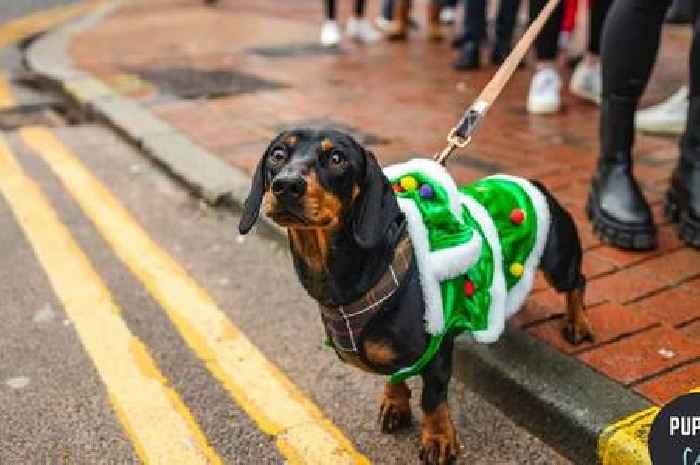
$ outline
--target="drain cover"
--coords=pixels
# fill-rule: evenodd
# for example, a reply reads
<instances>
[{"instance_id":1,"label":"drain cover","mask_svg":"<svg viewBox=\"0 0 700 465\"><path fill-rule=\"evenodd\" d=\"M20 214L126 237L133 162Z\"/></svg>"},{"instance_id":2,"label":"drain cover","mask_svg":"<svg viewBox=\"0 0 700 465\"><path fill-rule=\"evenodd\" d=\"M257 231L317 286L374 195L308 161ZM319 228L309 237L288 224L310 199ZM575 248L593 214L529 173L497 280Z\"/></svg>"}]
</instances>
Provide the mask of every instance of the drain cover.
<instances>
[{"instance_id":1,"label":"drain cover","mask_svg":"<svg viewBox=\"0 0 700 465\"><path fill-rule=\"evenodd\" d=\"M365 145L385 145L390 143L390 140L382 137L377 134L363 131L357 128L344 123L329 119L311 119L307 120L301 120L286 124L274 127L278 131L290 130L296 128L327 129L333 129L348 133L359 143Z\"/></svg>"},{"instance_id":2,"label":"drain cover","mask_svg":"<svg viewBox=\"0 0 700 465\"><path fill-rule=\"evenodd\" d=\"M340 55L345 53L340 47L326 47L316 43L299 43L285 46L275 47L265 47L249 49L247 52L269 58L290 58L303 56L324 55Z\"/></svg>"},{"instance_id":3,"label":"drain cover","mask_svg":"<svg viewBox=\"0 0 700 465\"><path fill-rule=\"evenodd\" d=\"M138 75L140 79L151 83L158 87L161 94L168 94L183 99L206 98L214 98L256 92L262 90L285 88L285 85L280 83L263 79L256 76L231 70L204 70L193 68L170 67L172 68L157 68L135 69L129 70L134 74Z\"/></svg>"}]
</instances>

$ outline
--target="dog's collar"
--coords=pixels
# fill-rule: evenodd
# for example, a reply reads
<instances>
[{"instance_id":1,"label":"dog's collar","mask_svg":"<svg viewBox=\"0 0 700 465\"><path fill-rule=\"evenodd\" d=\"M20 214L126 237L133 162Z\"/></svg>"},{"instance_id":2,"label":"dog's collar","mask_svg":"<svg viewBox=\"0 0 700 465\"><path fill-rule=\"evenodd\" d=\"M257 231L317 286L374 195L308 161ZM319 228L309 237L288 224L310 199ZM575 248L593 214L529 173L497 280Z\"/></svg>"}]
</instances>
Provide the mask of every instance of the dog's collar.
<instances>
[{"instance_id":1,"label":"dog's collar","mask_svg":"<svg viewBox=\"0 0 700 465\"><path fill-rule=\"evenodd\" d=\"M350 304L337 306L327 306L319 304L322 320L328 337L334 348L339 351L360 354L359 340L364 328L371 319L384 309L386 303L397 291L410 268L413 258L413 252L410 240L407 234L403 233L394 250L394 256L386 271L372 288L367 291L364 295Z\"/></svg>"}]
</instances>

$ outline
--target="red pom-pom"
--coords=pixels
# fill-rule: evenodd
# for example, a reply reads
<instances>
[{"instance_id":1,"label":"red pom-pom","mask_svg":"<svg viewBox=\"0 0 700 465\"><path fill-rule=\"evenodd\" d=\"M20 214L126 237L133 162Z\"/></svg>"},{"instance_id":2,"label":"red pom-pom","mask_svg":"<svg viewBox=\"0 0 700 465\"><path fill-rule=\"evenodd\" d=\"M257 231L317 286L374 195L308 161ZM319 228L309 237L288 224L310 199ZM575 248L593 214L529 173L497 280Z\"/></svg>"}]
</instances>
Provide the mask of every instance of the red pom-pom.
<instances>
[{"instance_id":1,"label":"red pom-pom","mask_svg":"<svg viewBox=\"0 0 700 465\"><path fill-rule=\"evenodd\" d=\"M392 189L393 187L393 191L399 193L404 192L404 190L401 186L400 184L396 183L397 184L393 184Z\"/></svg>"},{"instance_id":2,"label":"red pom-pom","mask_svg":"<svg viewBox=\"0 0 700 465\"><path fill-rule=\"evenodd\" d=\"M521 209L513 209L510 214L510 220L513 224L517 225L521 224L524 220L525 218L525 214L523 210Z\"/></svg>"},{"instance_id":3,"label":"red pom-pom","mask_svg":"<svg viewBox=\"0 0 700 465\"><path fill-rule=\"evenodd\" d=\"M467 297L471 297L474 295L475 291L475 287L472 281L468 280L465 280L464 285L464 292Z\"/></svg>"}]
</instances>

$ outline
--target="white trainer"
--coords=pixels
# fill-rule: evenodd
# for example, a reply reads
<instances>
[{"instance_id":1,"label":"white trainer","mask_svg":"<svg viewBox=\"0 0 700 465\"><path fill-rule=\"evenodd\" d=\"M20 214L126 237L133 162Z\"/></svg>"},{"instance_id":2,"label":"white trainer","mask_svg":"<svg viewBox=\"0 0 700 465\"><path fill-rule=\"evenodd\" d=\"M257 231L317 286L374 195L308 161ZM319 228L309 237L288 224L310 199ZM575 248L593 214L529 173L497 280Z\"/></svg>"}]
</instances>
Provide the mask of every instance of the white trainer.
<instances>
[{"instance_id":1,"label":"white trainer","mask_svg":"<svg viewBox=\"0 0 700 465\"><path fill-rule=\"evenodd\" d=\"M559 111L561 104L560 94L562 83L560 76L556 69L552 67L542 67L536 71L531 81L527 103L527 109L530 114L551 114Z\"/></svg>"},{"instance_id":2,"label":"white trainer","mask_svg":"<svg viewBox=\"0 0 700 465\"><path fill-rule=\"evenodd\" d=\"M339 43L341 39L341 33L337 21L331 20L327 20L322 25L320 41L322 46L329 47L336 47Z\"/></svg>"},{"instance_id":3,"label":"white trainer","mask_svg":"<svg viewBox=\"0 0 700 465\"><path fill-rule=\"evenodd\" d=\"M569 85L569 89L572 94L583 99L599 105L601 100L602 88L602 80L600 63L591 64L583 58L578 64L571 78Z\"/></svg>"},{"instance_id":4,"label":"white trainer","mask_svg":"<svg viewBox=\"0 0 700 465\"><path fill-rule=\"evenodd\" d=\"M689 93L687 86L682 86L677 92L664 101L660 103L642 110L637 111L635 117L635 127L640 131L659 134L680 135L685 131L687 114L689 103L688 97Z\"/></svg>"},{"instance_id":5,"label":"white trainer","mask_svg":"<svg viewBox=\"0 0 700 465\"><path fill-rule=\"evenodd\" d=\"M392 21L380 15L376 17L374 21L376 26L380 31L384 32L388 32L391 28Z\"/></svg>"},{"instance_id":6,"label":"white trainer","mask_svg":"<svg viewBox=\"0 0 700 465\"><path fill-rule=\"evenodd\" d=\"M444 24L449 25L454 23L456 18L456 9L452 7L443 7L440 12L439 19L440 23Z\"/></svg>"},{"instance_id":7,"label":"white trainer","mask_svg":"<svg viewBox=\"0 0 700 465\"><path fill-rule=\"evenodd\" d=\"M374 29L368 20L364 18L351 17L348 21L346 30L347 36L354 40L366 43L372 43L377 41L382 37L381 33Z\"/></svg>"}]
</instances>

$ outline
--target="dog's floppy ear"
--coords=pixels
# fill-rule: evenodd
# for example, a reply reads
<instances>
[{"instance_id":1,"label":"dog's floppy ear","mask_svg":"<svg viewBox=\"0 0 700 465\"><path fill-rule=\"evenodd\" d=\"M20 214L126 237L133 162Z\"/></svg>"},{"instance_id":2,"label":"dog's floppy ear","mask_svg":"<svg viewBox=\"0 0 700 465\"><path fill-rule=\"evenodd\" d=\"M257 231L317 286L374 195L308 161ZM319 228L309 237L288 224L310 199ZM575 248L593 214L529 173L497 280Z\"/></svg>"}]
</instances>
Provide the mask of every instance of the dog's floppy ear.
<instances>
[{"instance_id":1,"label":"dog's floppy ear","mask_svg":"<svg viewBox=\"0 0 700 465\"><path fill-rule=\"evenodd\" d=\"M244 203L243 213L239 223L239 231L242 235L248 233L257 220L259 215L261 205L264 193L267 189L266 175L265 171L266 151L259 162L255 171L252 182L251 189L247 198Z\"/></svg>"},{"instance_id":2,"label":"dog's floppy ear","mask_svg":"<svg viewBox=\"0 0 700 465\"><path fill-rule=\"evenodd\" d=\"M364 180L360 184L360 193L353 207L352 218L352 228L355 241L362 249L374 249L387 239L387 234L390 227L401 213L390 185L372 152L362 149L365 153L365 171Z\"/></svg>"}]
</instances>

